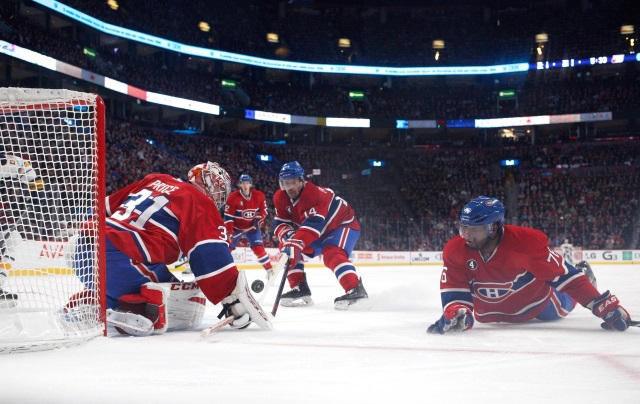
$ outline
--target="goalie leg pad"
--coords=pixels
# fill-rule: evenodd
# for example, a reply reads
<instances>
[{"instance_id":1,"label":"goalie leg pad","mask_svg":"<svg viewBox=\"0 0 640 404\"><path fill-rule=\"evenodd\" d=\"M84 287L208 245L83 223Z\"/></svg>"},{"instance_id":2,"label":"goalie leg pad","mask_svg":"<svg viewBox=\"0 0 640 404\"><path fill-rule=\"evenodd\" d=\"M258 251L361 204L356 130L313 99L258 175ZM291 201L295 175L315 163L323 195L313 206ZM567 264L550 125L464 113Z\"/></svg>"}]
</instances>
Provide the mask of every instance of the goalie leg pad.
<instances>
[{"instance_id":1,"label":"goalie leg pad","mask_svg":"<svg viewBox=\"0 0 640 404\"><path fill-rule=\"evenodd\" d=\"M116 330L121 334L137 336L148 336L154 333L154 323L149 319L142 315L129 312L120 311L119 309L107 309L107 322L115 327Z\"/></svg>"},{"instance_id":2,"label":"goalie leg pad","mask_svg":"<svg viewBox=\"0 0 640 404\"><path fill-rule=\"evenodd\" d=\"M223 315L227 317L234 316L235 320L230 325L232 328L241 329L248 327L252 321L264 329L272 329L272 325L267 314L254 298L249 289L244 271L239 271L238 277L236 282L236 286L229 296L222 300L223 309L219 317Z\"/></svg>"},{"instance_id":3,"label":"goalie leg pad","mask_svg":"<svg viewBox=\"0 0 640 404\"><path fill-rule=\"evenodd\" d=\"M168 328L166 311L169 292L163 288L160 284L149 282L141 286L140 294L130 294L124 295L118 298L119 306L116 310L109 310L107 314L107 321L116 327L118 332L132 335L143 336L154 334L164 334ZM151 324L151 332L147 329L149 324Z\"/></svg>"},{"instance_id":4,"label":"goalie leg pad","mask_svg":"<svg viewBox=\"0 0 640 404\"><path fill-rule=\"evenodd\" d=\"M150 282L142 285L140 295L147 300L145 307L145 316L153 320L154 322L154 334L164 334L168 328L167 317L167 302L169 293L158 283Z\"/></svg>"},{"instance_id":5,"label":"goalie leg pad","mask_svg":"<svg viewBox=\"0 0 640 404\"><path fill-rule=\"evenodd\" d=\"M170 291L167 303L168 326L168 330L181 330L199 326L202 322L206 306L206 298L195 281L191 282L179 282L161 283L160 285L164 287Z\"/></svg>"}]
</instances>

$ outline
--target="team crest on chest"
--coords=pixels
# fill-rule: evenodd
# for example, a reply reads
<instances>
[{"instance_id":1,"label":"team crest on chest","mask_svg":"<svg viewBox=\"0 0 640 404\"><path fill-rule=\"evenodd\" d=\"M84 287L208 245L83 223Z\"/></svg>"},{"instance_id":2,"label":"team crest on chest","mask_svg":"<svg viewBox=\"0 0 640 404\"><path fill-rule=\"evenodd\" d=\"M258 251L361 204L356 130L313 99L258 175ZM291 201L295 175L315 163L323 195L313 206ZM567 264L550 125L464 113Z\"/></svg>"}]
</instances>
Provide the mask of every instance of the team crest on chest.
<instances>
[{"instance_id":1,"label":"team crest on chest","mask_svg":"<svg viewBox=\"0 0 640 404\"><path fill-rule=\"evenodd\" d=\"M478 267L478 262L474 259L469 259L466 264L468 269L472 271L476 270Z\"/></svg>"}]
</instances>

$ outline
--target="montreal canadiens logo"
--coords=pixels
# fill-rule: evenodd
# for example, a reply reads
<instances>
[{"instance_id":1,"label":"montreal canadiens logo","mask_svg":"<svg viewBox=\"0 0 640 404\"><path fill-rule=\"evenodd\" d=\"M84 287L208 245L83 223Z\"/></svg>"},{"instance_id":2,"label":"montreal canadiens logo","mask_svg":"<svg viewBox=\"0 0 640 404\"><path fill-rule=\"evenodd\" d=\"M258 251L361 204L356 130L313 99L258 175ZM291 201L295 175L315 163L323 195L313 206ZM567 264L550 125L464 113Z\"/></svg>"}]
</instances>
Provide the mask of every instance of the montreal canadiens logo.
<instances>
[{"instance_id":1,"label":"montreal canadiens logo","mask_svg":"<svg viewBox=\"0 0 640 404\"><path fill-rule=\"evenodd\" d=\"M469 259L466 264L468 269L472 271L476 270L478 268L478 264L476 260L474 259Z\"/></svg>"},{"instance_id":2,"label":"montreal canadiens logo","mask_svg":"<svg viewBox=\"0 0 640 404\"><path fill-rule=\"evenodd\" d=\"M485 201L485 205L488 206L492 206L495 202L497 200L492 200L494 199Z\"/></svg>"},{"instance_id":3,"label":"montreal canadiens logo","mask_svg":"<svg viewBox=\"0 0 640 404\"><path fill-rule=\"evenodd\" d=\"M512 290L513 284L511 281L506 283L473 283L473 292L476 297L485 302L490 303L498 303L503 301L516 291Z\"/></svg>"},{"instance_id":4,"label":"montreal canadiens logo","mask_svg":"<svg viewBox=\"0 0 640 404\"><path fill-rule=\"evenodd\" d=\"M251 219L255 217L256 212L252 211L245 211L242 213L242 217L245 219Z\"/></svg>"}]
</instances>

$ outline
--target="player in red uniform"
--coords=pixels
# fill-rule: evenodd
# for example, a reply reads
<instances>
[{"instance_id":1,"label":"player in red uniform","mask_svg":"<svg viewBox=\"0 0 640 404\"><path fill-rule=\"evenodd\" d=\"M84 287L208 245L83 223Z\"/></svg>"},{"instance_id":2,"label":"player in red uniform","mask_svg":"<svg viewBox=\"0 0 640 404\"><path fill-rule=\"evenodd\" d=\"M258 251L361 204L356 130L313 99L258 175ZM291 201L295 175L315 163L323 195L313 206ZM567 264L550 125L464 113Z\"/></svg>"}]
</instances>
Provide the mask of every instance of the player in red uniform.
<instances>
[{"instance_id":1,"label":"player in red uniform","mask_svg":"<svg viewBox=\"0 0 640 404\"><path fill-rule=\"evenodd\" d=\"M227 231L233 237L230 246L231 250L235 249L237 243L243 237L247 238L250 243L250 247L260 263L264 268L270 277L273 271L269 256L265 250L261 234L261 230L264 226L265 220L267 216L267 208L265 196L261 191L252 188L253 184L251 176L245 174L240 176L238 183L239 189L230 194L225 207L224 218Z\"/></svg>"},{"instance_id":2,"label":"player in red uniform","mask_svg":"<svg viewBox=\"0 0 640 404\"><path fill-rule=\"evenodd\" d=\"M444 264L441 280L441 296L444 313L438 321L429 327L428 332L443 334L449 331L463 331L472 328L475 319L480 322L503 322L516 323L534 320L547 321L559 319L568 315L578 302L604 320L601 327L608 330L625 331L631 318L615 296L607 292L600 294L587 275L592 275L590 267L585 263L583 271L577 269L563 260L563 256L549 248L546 235L538 230L503 224L504 205L498 199L481 196L473 199L463 208L460 218L460 235L453 238L445 245L443 255Z\"/></svg>"},{"instance_id":3,"label":"player in red uniform","mask_svg":"<svg viewBox=\"0 0 640 404\"><path fill-rule=\"evenodd\" d=\"M346 294L335 299L334 304L336 309L345 310L358 306L366 306L367 293L349 257L359 237L360 227L352 209L345 201L334 193L331 189L320 187L304 179L304 170L297 161L283 164L279 174L280 189L274 195L275 218L274 222L275 228L274 232L280 242L281 252L289 256L289 267L288 280L292 290L282 295L280 303L284 306L308 305L313 304L309 287L306 280L302 255L313 257L322 253L324 264L333 272Z\"/></svg>"},{"instance_id":4,"label":"player in red uniform","mask_svg":"<svg viewBox=\"0 0 640 404\"><path fill-rule=\"evenodd\" d=\"M263 328L272 328L268 318L249 292L244 273L237 270L228 247L226 228L219 211L225 204L231 186L228 173L216 163L207 162L196 166L189 171L189 183L164 174L151 174L107 197L106 241L107 263L107 321L117 327L118 331L135 335L162 334L172 325L168 323L167 303L176 290L200 290L208 300L215 304L222 302L224 315L237 317L230 326L234 328L245 328L253 321ZM175 284L176 279L165 266L177 261L182 253L188 258L196 283L189 289L183 284ZM179 303L179 310L187 311L178 315L202 317L205 300L194 295ZM81 242L75 259L89 259L83 251ZM168 282L168 287L161 287Z\"/></svg>"}]
</instances>

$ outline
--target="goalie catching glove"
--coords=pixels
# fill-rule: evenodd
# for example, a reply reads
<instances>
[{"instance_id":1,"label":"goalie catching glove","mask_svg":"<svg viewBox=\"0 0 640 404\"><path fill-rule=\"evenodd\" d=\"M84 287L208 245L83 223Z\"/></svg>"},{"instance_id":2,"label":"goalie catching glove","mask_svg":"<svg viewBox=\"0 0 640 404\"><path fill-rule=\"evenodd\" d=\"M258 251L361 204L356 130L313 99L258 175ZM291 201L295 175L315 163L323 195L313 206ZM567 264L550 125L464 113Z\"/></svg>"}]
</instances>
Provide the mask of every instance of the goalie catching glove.
<instances>
[{"instance_id":1,"label":"goalie catching glove","mask_svg":"<svg viewBox=\"0 0 640 404\"><path fill-rule=\"evenodd\" d=\"M625 331L629 326L628 321L631 321L631 317L627 311L620 305L619 301L615 295L611 295L609 291L607 291L586 305L586 307L592 311L592 313L605 321L600 325L603 329L611 331Z\"/></svg>"},{"instance_id":2,"label":"goalie catching glove","mask_svg":"<svg viewBox=\"0 0 640 404\"><path fill-rule=\"evenodd\" d=\"M444 334L450 331L465 331L472 328L474 323L473 313L471 309L464 305L460 304L452 304L446 307L443 314L439 320L428 328L427 333L436 334Z\"/></svg>"}]
</instances>

